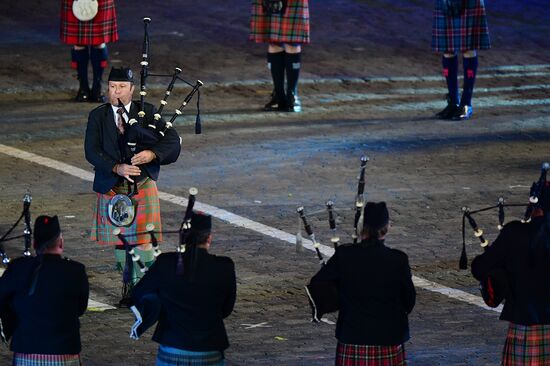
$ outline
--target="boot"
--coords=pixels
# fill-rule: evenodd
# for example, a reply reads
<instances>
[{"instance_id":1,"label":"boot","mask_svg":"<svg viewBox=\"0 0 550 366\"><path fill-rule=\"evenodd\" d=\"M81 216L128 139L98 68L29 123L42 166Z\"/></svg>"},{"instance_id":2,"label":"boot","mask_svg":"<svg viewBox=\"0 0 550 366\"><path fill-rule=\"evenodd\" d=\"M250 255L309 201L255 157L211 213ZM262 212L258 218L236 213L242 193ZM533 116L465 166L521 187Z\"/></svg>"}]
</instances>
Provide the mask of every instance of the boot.
<instances>
[{"instance_id":1,"label":"boot","mask_svg":"<svg viewBox=\"0 0 550 366\"><path fill-rule=\"evenodd\" d=\"M77 77L79 81L79 89L75 98L73 99L77 102L85 102L89 100L90 92L89 88L88 75L88 64L89 58L88 49L87 47L79 50L73 49L71 51L71 59L72 57L71 67L77 70Z\"/></svg>"},{"instance_id":2,"label":"boot","mask_svg":"<svg viewBox=\"0 0 550 366\"><path fill-rule=\"evenodd\" d=\"M435 115L439 119L447 119L445 120L451 119L458 109L458 105L452 102L448 94L447 95L447 106L442 110Z\"/></svg>"},{"instance_id":3,"label":"boot","mask_svg":"<svg viewBox=\"0 0 550 366\"><path fill-rule=\"evenodd\" d=\"M264 111L286 111L286 98L284 90L284 77L285 67L284 62L285 56L285 52L279 52L277 53L267 53L268 67L271 72L272 77L274 86L274 89L271 95L271 100L263 107Z\"/></svg>"},{"instance_id":4,"label":"boot","mask_svg":"<svg viewBox=\"0 0 550 366\"><path fill-rule=\"evenodd\" d=\"M293 54L287 53L285 59L285 65L287 80L287 111L292 112L301 112L301 103L298 97L297 88L301 64L301 53L295 53Z\"/></svg>"},{"instance_id":5,"label":"boot","mask_svg":"<svg viewBox=\"0 0 550 366\"><path fill-rule=\"evenodd\" d=\"M106 46L102 48L95 47L91 47L90 56L93 72L93 82L90 97L90 102L97 103L105 103L106 99L102 92L102 80L103 72L107 65L107 59L108 57L107 48Z\"/></svg>"}]
</instances>

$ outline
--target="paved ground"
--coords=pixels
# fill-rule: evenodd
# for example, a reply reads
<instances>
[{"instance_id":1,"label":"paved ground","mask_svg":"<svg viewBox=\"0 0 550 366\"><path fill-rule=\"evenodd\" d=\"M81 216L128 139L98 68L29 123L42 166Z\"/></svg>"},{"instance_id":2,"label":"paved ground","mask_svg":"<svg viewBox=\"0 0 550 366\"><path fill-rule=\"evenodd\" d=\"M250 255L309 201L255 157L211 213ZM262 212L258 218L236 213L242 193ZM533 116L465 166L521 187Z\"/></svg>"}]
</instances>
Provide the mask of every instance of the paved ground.
<instances>
[{"instance_id":1,"label":"paved ground","mask_svg":"<svg viewBox=\"0 0 550 366\"><path fill-rule=\"evenodd\" d=\"M436 121L430 116L443 106L444 83L438 74L438 59L428 52L431 2L313 2L315 43L307 49L301 91L305 111L300 114L265 114L257 111L270 93L261 47L246 44L247 3L230 8L220 1L191 6L190 2L163 1L164 7L149 4L140 10L121 2L121 42L111 48L113 63L136 62L140 44L139 18L145 13L154 19L156 65L163 70L183 62L189 78L206 81L202 98L204 135L192 135L192 110L178 120L177 129L183 137L183 152L178 162L163 169L158 189L183 198L191 185L199 188L199 201L294 235L297 225L296 206L304 205L309 212L321 210L327 198L336 202L340 236L349 238L359 156L369 154L366 191L369 199L388 201L393 227L387 244L408 252L415 277L477 296L477 285L468 271L459 271L461 206L492 206L501 195L509 202L524 202L542 161L549 160L550 69L547 37L550 17L542 1L525 4L510 0L489 5L495 50L482 54L480 74L474 99L475 119L464 123ZM66 231L68 256L84 263L88 269L93 299L109 305L118 302L121 278L113 269L112 251L99 248L88 240L92 201L91 182L65 172L58 162L51 167L10 156L6 145L91 172L83 154L82 142L87 113L94 106L69 103L75 83L65 66L67 49L57 43L54 24L58 11L33 1L42 10L22 21L23 4L2 5L0 50L6 55L1 62L0 80L6 88L0 96L0 204L0 233L6 231L21 210L21 198L27 189L33 193L32 213L59 214ZM299 252L281 235L269 236L216 219L214 252L234 258L238 279L238 299L235 311L226 322L231 344L226 355L230 365L330 365L333 359L335 341L333 324L311 324L303 286L319 267L312 251ZM417 305L410 317L412 338L406 346L412 365L498 365L506 324L497 320L498 313L419 287ZM119 309L100 312L90 311L82 317L83 357L86 365L152 365L157 348L148 334L135 343L126 336L132 319L127 310ZM162 215L166 229L177 227L184 207L163 200ZM319 239L328 244L330 234L324 216L311 219ZM496 213L478 217L491 239L495 237ZM8 254L18 256L23 244L17 241L6 244ZM0 347L0 364L9 364L9 350ZM481 251L474 240L469 240L470 258ZM509 210L508 219L521 216L520 210ZM174 237L163 246L165 251L173 250ZM407 25L410 35L401 31ZM34 53L40 61L29 58Z\"/></svg>"}]
</instances>

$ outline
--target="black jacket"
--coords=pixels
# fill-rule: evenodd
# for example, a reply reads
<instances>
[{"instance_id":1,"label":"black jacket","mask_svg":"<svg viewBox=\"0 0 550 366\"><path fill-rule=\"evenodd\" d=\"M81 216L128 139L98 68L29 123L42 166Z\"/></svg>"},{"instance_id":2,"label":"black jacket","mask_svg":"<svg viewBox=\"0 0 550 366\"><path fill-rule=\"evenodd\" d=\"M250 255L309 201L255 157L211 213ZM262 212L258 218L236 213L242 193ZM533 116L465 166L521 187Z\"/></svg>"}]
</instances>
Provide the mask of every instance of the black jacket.
<instances>
[{"instance_id":1,"label":"black jacket","mask_svg":"<svg viewBox=\"0 0 550 366\"><path fill-rule=\"evenodd\" d=\"M311 282L335 280L338 288L340 308L336 328L336 337L341 343L366 345L398 345L409 339L408 315L414 307L416 295L413 283L407 255L399 250L389 248L384 245L383 241L375 241L370 243L363 242L359 244L339 246L325 266L312 278Z\"/></svg>"},{"instance_id":2,"label":"black jacket","mask_svg":"<svg viewBox=\"0 0 550 366\"><path fill-rule=\"evenodd\" d=\"M229 258L208 254L205 249L198 249L197 255L195 281L191 282L187 270L183 276L176 275L178 253L162 253L149 270L136 286L133 291L132 296L135 302L139 303L140 299L150 293L156 293L160 300L162 308L158 324L153 336L153 340L163 345L193 351L206 351L223 350L227 348L229 344L223 320L232 312L236 297L236 279L233 261ZM187 267L189 262L186 256L184 263Z\"/></svg>"},{"instance_id":3,"label":"black jacket","mask_svg":"<svg viewBox=\"0 0 550 366\"><path fill-rule=\"evenodd\" d=\"M503 269L509 286L500 319L523 325L550 324L550 249L543 242L530 248L530 244L535 244L532 240L537 234L544 223L542 216L533 219L530 223L524 224L519 221L513 221L504 226L494 243L488 247L486 251L474 259L471 265L471 270L474 277L480 281L484 280L494 269Z\"/></svg>"},{"instance_id":4,"label":"black jacket","mask_svg":"<svg viewBox=\"0 0 550 366\"><path fill-rule=\"evenodd\" d=\"M10 348L13 352L39 354L77 354L81 351L79 318L85 311L87 307L89 291L89 286L84 266L80 263L63 258L58 255L44 254L42 258L42 262L34 294L29 297L29 290L35 270L40 263L39 257L23 257L13 260L0 280L0 307L11 306L15 319L15 327Z\"/></svg>"},{"instance_id":5,"label":"black jacket","mask_svg":"<svg viewBox=\"0 0 550 366\"><path fill-rule=\"evenodd\" d=\"M85 157L94 167L95 174L93 186L94 191L101 193L107 193L113 186L122 181L121 177L112 172L114 165L121 162L121 152L118 141L118 132L113 111L111 105L107 103L100 106L91 111L89 115L85 138ZM157 158L149 163L141 166L142 174L139 180L146 176L156 181L159 175L160 165L168 164L176 161L181 151L180 138L174 128L169 128L163 138L159 139L157 143L147 148L155 153ZM155 121L153 116L156 111L152 104L145 103L144 109L146 113L144 124L155 124L158 130L162 129L165 124L164 120ZM130 118L138 118L139 104L132 102L129 113ZM129 149L126 154L130 156Z\"/></svg>"}]
</instances>

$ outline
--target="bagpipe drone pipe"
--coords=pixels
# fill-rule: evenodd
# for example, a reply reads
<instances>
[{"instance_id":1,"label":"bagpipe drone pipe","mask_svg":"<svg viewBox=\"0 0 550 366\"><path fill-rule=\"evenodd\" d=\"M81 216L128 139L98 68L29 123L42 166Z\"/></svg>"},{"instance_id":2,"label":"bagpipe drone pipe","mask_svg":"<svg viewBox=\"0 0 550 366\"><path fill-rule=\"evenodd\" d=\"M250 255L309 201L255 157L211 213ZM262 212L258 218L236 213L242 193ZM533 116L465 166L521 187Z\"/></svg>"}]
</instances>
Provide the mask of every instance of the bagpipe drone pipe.
<instances>
[{"instance_id":1,"label":"bagpipe drone pipe","mask_svg":"<svg viewBox=\"0 0 550 366\"><path fill-rule=\"evenodd\" d=\"M478 225L473 216L483 212L494 210L498 210L498 221L497 230L502 230L505 224L505 208L518 207L525 207L524 213L520 221L525 224L530 222L537 206L542 189L547 183L547 173L550 168L550 164L546 162L542 164L540 176L537 182L533 183L530 190L529 200L529 204L507 204L502 197L499 198L496 205L474 210L467 207L462 207L462 247L461 256L459 262L459 268L463 270L467 269L468 261L466 250L466 221L472 229L475 237L477 237L483 250L487 250L490 246L489 242L486 238L484 232ZM482 297L487 306L494 308L498 306L505 300L509 286L506 273L503 268L496 268L485 278L480 281L480 289Z\"/></svg>"},{"instance_id":2,"label":"bagpipe drone pipe","mask_svg":"<svg viewBox=\"0 0 550 366\"><path fill-rule=\"evenodd\" d=\"M330 241L335 251L339 244L340 238L337 234L337 213L334 207L334 202L330 200L325 203L325 209L318 211L309 213L308 217L303 206L297 208L298 218L298 231L296 237L296 246L299 251L303 245L302 233L302 226L312 244L321 265L323 267L326 263L321 250L321 245L316 238L308 218L323 213L327 215L329 227L331 234ZM316 282L311 282L305 288L312 314L312 321L319 322L324 314L331 313L339 310L338 289L336 283L332 281ZM367 156L362 156L360 162L357 194L355 198L354 216L353 223L353 232L351 236L352 241L355 245L361 236L362 226L363 209L365 205L365 175L366 165L369 160Z\"/></svg>"},{"instance_id":3,"label":"bagpipe drone pipe","mask_svg":"<svg viewBox=\"0 0 550 366\"><path fill-rule=\"evenodd\" d=\"M2 265L8 267L11 260L6 251L4 246L4 242L22 238L24 238L24 248L22 254L26 257L31 257L31 250L30 252L32 237L31 214L30 209L32 198L31 194L28 192L24 195L23 202L23 208L19 217L16 221L0 239L0 257L2 260ZM16 317L10 305L0 307L0 339L7 344L13 333L15 327ZM23 219L23 235L9 236Z\"/></svg>"}]
</instances>

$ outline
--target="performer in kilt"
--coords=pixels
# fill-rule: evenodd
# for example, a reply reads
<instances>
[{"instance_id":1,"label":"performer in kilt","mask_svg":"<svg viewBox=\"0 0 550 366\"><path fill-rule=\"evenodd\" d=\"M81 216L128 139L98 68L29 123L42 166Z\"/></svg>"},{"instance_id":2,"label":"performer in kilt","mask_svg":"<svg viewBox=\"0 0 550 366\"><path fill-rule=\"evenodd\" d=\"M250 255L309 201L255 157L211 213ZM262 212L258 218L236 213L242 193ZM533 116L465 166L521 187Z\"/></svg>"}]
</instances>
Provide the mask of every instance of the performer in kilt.
<instances>
[{"instance_id":1,"label":"performer in kilt","mask_svg":"<svg viewBox=\"0 0 550 366\"><path fill-rule=\"evenodd\" d=\"M208 253L212 241L211 228L212 224L210 216L194 212L191 221L191 227L182 261L183 266L180 273L178 261L181 254L176 252L162 253L157 260L134 289L132 296L138 308L143 301L151 301L149 296L155 296L160 303L160 312L159 321L152 339L160 344L156 366L185 365L220 366L225 365L223 352L229 345L223 319L231 314L236 298L236 278L234 264L231 258L213 255Z\"/></svg>"},{"instance_id":2,"label":"performer in kilt","mask_svg":"<svg viewBox=\"0 0 550 366\"><path fill-rule=\"evenodd\" d=\"M108 91L109 102L92 110L89 115L85 139L85 157L94 167L95 174L93 188L97 195L90 238L102 245L114 245L117 267L122 270L125 264L126 253L119 239L113 232L115 226L108 213L108 207L112 197L118 194L127 194L129 190L129 182L137 182L139 193L131 197L137 207L134 219L130 226L120 228L122 234L129 236L130 243L139 245L138 254L146 265L151 265L154 258L150 242L151 238L147 233L135 236L137 232L145 233L147 224L153 224L156 231L161 230L160 208L157 187L155 181L159 178L160 165L176 162L181 149L179 136L174 128L167 129L164 137L159 139L155 144L132 156L127 144L127 136L125 128L128 117L118 105L120 100L130 117L138 119L139 103L132 100L134 89L133 74L130 68L113 68L109 74ZM157 126L157 131L165 125L164 119L155 120L153 116L156 111L152 104L144 103L145 116L143 124L153 124ZM142 275L134 265L134 283ZM158 234L157 239L162 242L162 234Z\"/></svg>"},{"instance_id":3,"label":"performer in kilt","mask_svg":"<svg viewBox=\"0 0 550 366\"><path fill-rule=\"evenodd\" d=\"M84 314L87 307L89 292L89 286L85 268L82 264L61 257L64 249L64 242L57 216L39 216L35 222L33 234L36 257L21 257L11 262L0 280L0 309L12 308L8 315L14 317L15 323L10 348L14 353L12 366L81 366L79 354L81 350L79 317ZM0 314L4 320L4 314Z\"/></svg>"},{"instance_id":4,"label":"performer in kilt","mask_svg":"<svg viewBox=\"0 0 550 366\"><path fill-rule=\"evenodd\" d=\"M274 87L270 101L264 107L264 111L282 111L301 112L301 104L297 93L297 89L301 63L301 45L310 43L310 33L308 0L252 0L252 8L250 40L259 43L268 43L267 63L272 75ZM286 93L285 90L285 70L286 72Z\"/></svg>"},{"instance_id":5,"label":"performer in kilt","mask_svg":"<svg viewBox=\"0 0 550 366\"><path fill-rule=\"evenodd\" d=\"M523 223L519 221L513 221L505 225L494 243L473 260L471 267L472 273L480 282L485 281L490 274L496 270L504 271L509 288L505 296L503 309L499 319L509 321L509 327L504 346L501 364L505 366L534 365L550 365L550 198L550 187L547 182L539 201L538 207L534 213L529 223Z\"/></svg>"},{"instance_id":6,"label":"performer in kilt","mask_svg":"<svg viewBox=\"0 0 550 366\"><path fill-rule=\"evenodd\" d=\"M90 20L83 21L77 18L78 12L73 12L73 4L75 0L62 0L60 36L62 42L73 46L71 53L71 68L76 69L80 86L74 101L81 102L85 101L104 103L105 99L102 93L102 82L103 72L107 65L108 53L106 43L118 41L116 12L114 0L97 0L97 14ZM88 77L88 64L90 60L93 73L92 87L90 91ZM90 0L76 0L82 4Z\"/></svg>"},{"instance_id":7,"label":"performer in kilt","mask_svg":"<svg viewBox=\"0 0 550 366\"><path fill-rule=\"evenodd\" d=\"M477 50L490 48L490 41L484 0L436 0L433 16L432 41L432 50L443 53L442 59L443 73L446 80L448 89L447 106L435 116L441 119L464 120L471 118L473 111L471 103L478 64ZM463 67L464 73L463 90L460 98L458 91L458 53L463 54Z\"/></svg>"},{"instance_id":8,"label":"performer in kilt","mask_svg":"<svg viewBox=\"0 0 550 366\"><path fill-rule=\"evenodd\" d=\"M404 344L409 338L408 315L414 307L416 294L406 253L385 246L384 242L389 226L389 214L384 202L377 203L369 202L365 205L363 227L360 244L340 245L325 266L311 279L311 283L325 283L332 280L338 289L339 313L336 328L336 337L338 341L335 365L342 366L383 366L406 365Z\"/></svg>"}]
</instances>

